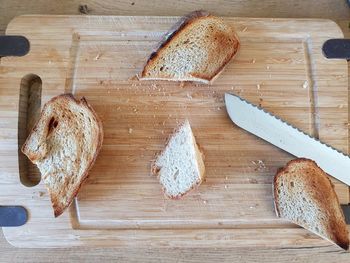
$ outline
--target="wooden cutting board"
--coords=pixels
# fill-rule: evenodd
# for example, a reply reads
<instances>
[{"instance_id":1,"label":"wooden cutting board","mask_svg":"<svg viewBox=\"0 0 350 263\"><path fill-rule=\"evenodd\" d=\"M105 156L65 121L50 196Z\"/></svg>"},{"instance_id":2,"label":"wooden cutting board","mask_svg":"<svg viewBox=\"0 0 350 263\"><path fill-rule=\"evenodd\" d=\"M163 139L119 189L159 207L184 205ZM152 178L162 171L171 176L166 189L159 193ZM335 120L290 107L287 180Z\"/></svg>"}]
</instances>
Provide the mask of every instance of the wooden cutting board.
<instances>
[{"instance_id":1,"label":"wooden cutting board","mask_svg":"<svg viewBox=\"0 0 350 263\"><path fill-rule=\"evenodd\" d=\"M28 209L30 217L26 225L16 228L4 228L4 234L11 244L22 247L100 246L193 247L291 247L330 246L328 242L305 230L275 216L271 185L275 171L293 157L237 127L228 118L223 100L223 93L231 92L261 106L308 133L343 151L348 153L348 79L346 62L341 60L327 60L322 56L321 47L324 41L330 38L343 38L341 31L334 22L327 20L303 19L277 19L225 18L235 29L241 41L241 49L213 85L149 81L141 82L134 78L163 34L177 21L179 17L112 17L90 16L20 16L11 21L7 30L7 35L24 35L30 40L31 50L25 57L7 57L1 59L0 78L0 160L1 174L0 195L1 205L23 205ZM39 174L18 151L42 105L52 97L65 92L72 92L78 97L85 96L103 121L105 135L103 147L94 167L72 206L60 218L54 218L48 195L42 182L35 184ZM156 153L164 147L165 140L176 126L186 118L190 120L194 133L206 156L206 182L179 201L166 199L156 178L150 175L150 162ZM341 203L349 203L349 188L333 179Z\"/></svg>"}]
</instances>

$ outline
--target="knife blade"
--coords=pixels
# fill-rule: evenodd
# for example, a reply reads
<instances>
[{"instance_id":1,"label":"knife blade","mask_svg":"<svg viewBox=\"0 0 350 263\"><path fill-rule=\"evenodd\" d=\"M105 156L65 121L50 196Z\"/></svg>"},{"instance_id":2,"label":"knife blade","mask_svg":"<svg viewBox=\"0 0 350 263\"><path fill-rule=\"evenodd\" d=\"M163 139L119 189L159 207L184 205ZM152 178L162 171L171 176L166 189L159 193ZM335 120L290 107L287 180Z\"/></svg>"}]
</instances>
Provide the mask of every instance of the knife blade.
<instances>
[{"instance_id":1,"label":"knife blade","mask_svg":"<svg viewBox=\"0 0 350 263\"><path fill-rule=\"evenodd\" d=\"M344 183L350 186L350 160L349 156L314 138L277 117L257 106L252 104L238 96L226 93L225 98L226 109L231 120L238 126L297 157L302 157L314 160L325 172Z\"/></svg>"}]
</instances>

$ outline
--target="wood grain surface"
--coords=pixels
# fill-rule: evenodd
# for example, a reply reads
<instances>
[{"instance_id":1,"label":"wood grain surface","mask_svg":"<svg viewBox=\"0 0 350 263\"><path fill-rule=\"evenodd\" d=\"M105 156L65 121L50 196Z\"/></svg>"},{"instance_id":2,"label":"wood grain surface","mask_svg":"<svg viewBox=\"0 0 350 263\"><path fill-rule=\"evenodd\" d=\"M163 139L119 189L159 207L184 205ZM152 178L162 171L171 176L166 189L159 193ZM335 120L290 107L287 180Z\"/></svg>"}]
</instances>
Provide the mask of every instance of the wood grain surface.
<instances>
[{"instance_id":1,"label":"wood grain surface","mask_svg":"<svg viewBox=\"0 0 350 263\"><path fill-rule=\"evenodd\" d=\"M279 247L284 248L326 245L324 240L275 216L272 198L271 185L275 171L293 157L234 126L227 116L223 99L225 92L232 92L262 107L308 133L344 152L348 151L347 67L345 61L324 59L320 47L329 37L340 38L343 34L334 22L320 19L298 20L288 19L224 18L234 29L241 43L240 51L215 82L209 85L163 81L138 81L133 78L142 68L153 48L179 17L109 16L19 16L8 25L7 34L27 36L31 44L30 52L24 57L2 58L1 93L6 94L1 101L1 121L9 125L0 131L1 146L0 154L7 157L0 160L4 182L0 186L0 194L3 204L25 205L31 216L23 227L3 229L10 244L21 247L110 246L131 247L139 246L206 247ZM21 100L31 101L23 84L34 74L40 76L42 83L42 104L54 96L69 92L87 99L104 123L104 144L96 162L70 211L55 220L43 182L31 187L23 186L20 181L17 158L17 123L21 124L33 109ZM184 118L189 119L197 141L206 155L206 182L178 202L164 197L157 179L150 176L150 162L163 147L168 136ZM341 203L349 203L349 187L333 179ZM37 82L34 77L34 97L37 92ZM26 116L16 115L27 110Z\"/></svg>"},{"instance_id":2,"label":"wood grain surface","mask_svg":"<svg viewBox=\"0 0 350 263\"><path fill-rule=\"evenodd\" d=\"M192 262L205 261L210 262L218 260L225 262L231 262L235 261L244 262L250 261L269 262L277 261L282 262L292 261L305 262L333 262L344 261L348 259L347 254L328 246L304 248L298 250L292 249L277 250L260 248L252 250L251 248L227 249L210 248L204 249L174 249L170 248L154 249L121 249L117 248L89 249L83 248L61 249L19 249L11 247L2 237L0 243L0 251L3 262L23 262L27 261L42 262L82 261L87 262L95 262L97 258L106 261L126 261L131 262L135 261L150 262L178 262L185 261ZM220 15L251 16L283 17L321 17L344 20L339 22L345 34L349 33L348 22L348 10L344 1L340 1L336 4L332 1L309 1L305 3L301 1L258 1L252 1L248 4L244 4L240 1L224 1L220 5L216 5L212 8ZM195 9L202 8L203 5L193 2L186 1L179 7L170 9L174 4L162 1L162 5L136 9L138 2L110 1L104 1L103 5L95 1L85 1L89 8L81 8L81 12L91 12L95 14L146 14L160 15L173 14L182 15L181 10L185 12L191 7ZM15 14L32 13L75 14L79 12L80 1L60 1L58 4L38 1L32 6L31 1L3 1L0 8L2 23L0 30ZM242 6L247 8L244 13Z\"/></svg>"},{"instance_id":3,"label":"wood grain surface","mask_svg":"<svg viewBox=\"0 0 350 263\"><path fill-rule=\"evenodd\" d=\"M174 16L181 16L191 11L201 9L208 10L217 15L223 16L240 17L269 17L292 18L327 18L336 20L349 18L349 11L345 0L314 0L308 1L298 0L294 1L284 0L252 0L248 1L244 0L229 0L209 1L203 0L171 1L155 0L151 2L140 0L108 0L104 1L90 0L81 1L79 0L52 1L42 0L28 0L24 1L16 0L0 0L0 33L3 32L10 20L16 16L24 14L68 14L73 15L80 14L103 15L151 15Z\"/></svg>"}]
</instances>

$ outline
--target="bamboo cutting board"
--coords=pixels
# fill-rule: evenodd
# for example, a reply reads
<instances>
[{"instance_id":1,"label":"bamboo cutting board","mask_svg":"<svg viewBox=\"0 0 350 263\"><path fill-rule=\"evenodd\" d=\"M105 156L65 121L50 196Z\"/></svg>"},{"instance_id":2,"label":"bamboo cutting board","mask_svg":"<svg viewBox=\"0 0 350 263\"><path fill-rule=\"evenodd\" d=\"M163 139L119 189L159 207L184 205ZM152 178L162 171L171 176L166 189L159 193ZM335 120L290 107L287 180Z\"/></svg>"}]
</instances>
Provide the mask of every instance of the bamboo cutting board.
<instances>
[{"instance_id":1,"label":"bamboo cutting board","mask_svg":"<svg viewBox=\"0 0 350 263\"><path fill-rule=\"evenodd\" d=\"M346 62L341 60L327 60L322 56L321 47L324 41L330 38L343 38L341 30L330 20L313 20L225 18L235 29L241 41L241 49L213 85L149 81L141 82L132 76L140 72L148 56L166 31L177 21L179 17L111 17L89 16L22 16L14 19L8 26L7 35L24 35L30 40L31 49L27 56L2 58L0 72L0 160L1 174L0 195L1 205L23 205L28 209L30 217L26 225L16 228L4 228L4 234L11 244L22 247L98 246L195 247L291 247L330 246L330 244L305 230L276 217L274 212L271 183L276 170L294 157L238 128L227 117L222 95L227 92L235 93L283 118L295 126L344 152L348 152L348 79ZM44 103L54 96L65 92L72 92L78 97L84 96L102 119L105 133L103 148L89 177L72 206L59 218L54 218L47 192L36 171L18 151ZM180 200L165 199L156 177L150 176L150 163L156 153L164 147L165 140L176 126L186 118L190 120L194 133L206 156L206 182ZM333 179L341 203L349 203L349 188Z\"/></svg>"}]
</instances>

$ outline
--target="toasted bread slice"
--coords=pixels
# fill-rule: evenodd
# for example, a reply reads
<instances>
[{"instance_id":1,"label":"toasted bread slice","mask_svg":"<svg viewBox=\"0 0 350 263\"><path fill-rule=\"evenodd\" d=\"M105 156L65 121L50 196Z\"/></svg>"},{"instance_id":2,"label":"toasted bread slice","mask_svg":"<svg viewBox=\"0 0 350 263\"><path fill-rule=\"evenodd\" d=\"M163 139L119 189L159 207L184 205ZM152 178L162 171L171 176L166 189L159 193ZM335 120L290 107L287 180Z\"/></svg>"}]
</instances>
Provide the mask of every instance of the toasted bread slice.
<instances>
[{"instance_id":1,"label":"toasted bread slice","mask_svg":"<svg viewBox=\"0 0 350 263\"><path fill-rule=\"evenodd\" d=\"M175 199L179 198L182 196L194 187L199 185L202 181L204 177L205 169L203 158L204 156L197 145L188 120L186 120L174 133L169 140L164 150L157 158L152 167L152 173L158 176L164 192L167 197Z\"/></svg>"},{"instance_id":2,"label":"toasted bread slice","mask_svg":"<svg viewBox=\"0 0 350 263\"><path fill-rule=\"evenodd\" d=\"M209 83L222 71L224 67L233 57L237 53L239 46L239 41L232 27L219 18L202 11L195 11L179 21L175 26L166 36L160 44L158 49L152 53L145 66L141 74L140 79L159 80L186 81L196 81L205 83Z\"/></svg>"},{"instance_id":3,"label":"toasted bread slice","mask_svg":"<svg viewBox=\"0 0 350 263\"><path fill-rule=\"evenodd\" d=\"M336 194L333 185L325 172L313 161L308 159L300 158L291 161L283 168L278 171L274 179L274 200L277 216L287 219L324 238L344 249L348 251L349 245L349 241L348 232L343 213Z\"/></svg>"},{"instance_id":4,"label":"toasted bread slice","mask_svg":"<svg viewBox=\"0 0 350 263\"><path fill-rule=\"evenodd\" d=\"M40 118L22 147L22 151L33 163L37 165L50 195L55 217L60 216L69 205L77 194L83 182L88 177L88 172L94 163L102 145L103 137L103 131L102 124L95 112L83 97L79 102L71 94L65 94L53 98L44 105Z\"/></svg>"}]
</instances>

